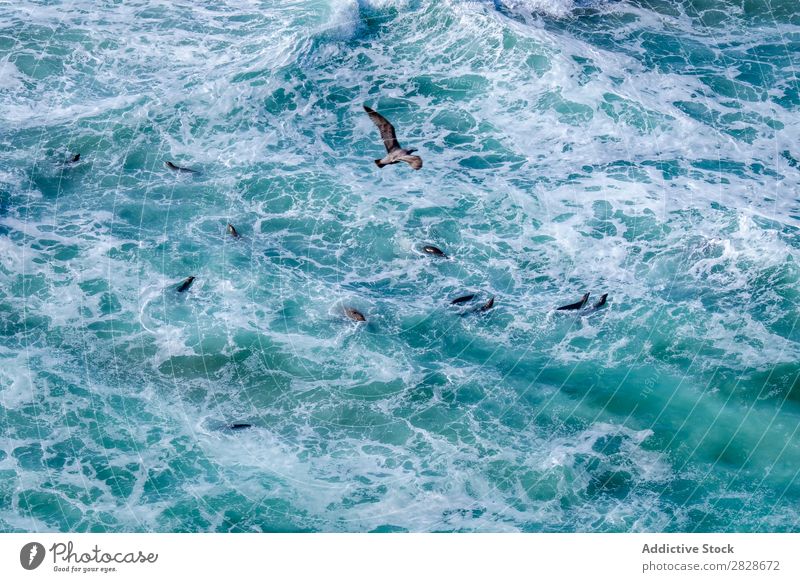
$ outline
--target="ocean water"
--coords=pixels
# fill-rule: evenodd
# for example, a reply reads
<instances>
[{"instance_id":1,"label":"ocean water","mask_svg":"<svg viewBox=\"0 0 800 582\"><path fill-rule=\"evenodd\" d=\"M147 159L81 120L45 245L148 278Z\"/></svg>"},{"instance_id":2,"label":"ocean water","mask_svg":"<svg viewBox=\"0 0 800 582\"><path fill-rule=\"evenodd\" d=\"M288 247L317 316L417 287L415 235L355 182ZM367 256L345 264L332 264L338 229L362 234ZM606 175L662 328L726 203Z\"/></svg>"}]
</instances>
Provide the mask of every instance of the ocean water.
<instances>
[{"instance_id":1,"label":"ocean water","mask_svg":"<svg viewBox=\"0 0 800 582\"><path fill-rule=\"evenodd\" d=\"M795 0L579 0L37 1L0 3L0 531L456 531L460 532L799 531L800 527L800 8ZM395 123L402 144L419 148L424 168L374 166L384 149L362 105L371 105ZM585 294L609 294L606 307L588 315L553 311ZM447 302L468 292L497 299L493 310L473 315ZM340 315L345 304L363 311L369 322L357 325ZM196 176L170 173L166 160L201 170ZM191 274L197 278L188 293L176 294L176 284ZM424 243L442 247L448 260L423 254ZM226 431L235 422L253 424L249 430ZM243 237L225 235L230 221ZM80 163L62 163L79 151Z\"/></svg>"}]
</instances>

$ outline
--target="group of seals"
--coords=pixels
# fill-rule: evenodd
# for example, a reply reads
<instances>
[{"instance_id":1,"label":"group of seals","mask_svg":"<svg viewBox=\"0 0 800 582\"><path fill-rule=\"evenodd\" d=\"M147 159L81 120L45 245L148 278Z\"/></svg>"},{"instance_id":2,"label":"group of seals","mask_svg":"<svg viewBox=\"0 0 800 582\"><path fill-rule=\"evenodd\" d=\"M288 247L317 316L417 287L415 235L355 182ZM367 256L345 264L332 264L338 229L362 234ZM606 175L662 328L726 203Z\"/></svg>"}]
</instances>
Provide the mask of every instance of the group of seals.
<instances>
[{"instance_id":1,"label":"group of seals","mask_svg":"<svg viewBox=\"0 0 800 582\"><path fill-rule=\"evenodd\" d=\"M387 152L383 158L374 160L376 165L380 168L401 162L407 163L415 170L421 169L423 164L421 157L411 154L418 150L411 148L407 149L402 147L397 139L395 127L381 114L367 106L363 105L365 111L378 129ZM588 300L589 293L585 293L581 300L575 303L559 307L556 310L579 310L583 308ZM438 247L431 245L426 245L421 248L424 253L437 257L448 258L447 254ZM344 312L350 319L360 322L366 321L365 316L357 310L349 307L343 307ZM470 302L475 298L475 293L454 298L449 304L454 305L460 305ZM491 298L474 310L465 313L489 311L494 305L495 297ZM601 298L589 311L597 310L604 305L608 294L604 294Z\"/></svg>"},{"instance_id":2,"label":"group of seals","mask_svg":"<svg viewBox=\"0 0 800 582\"><path fill-rule=\"evenodd\" d=\"M413 148L403 148L398 141L395 128L384 116L364 104L363 108L378 129L387 152L383 158L374 160L375 164L380 168L402 162L408 163L415 171L422 168L423 162L421 156L411 155L417 150ZM343 306L342 311L345 316L353 321L361 323L367 321L365 315L357 309L347 306ZM579 301L558 307L556 311L567 311L584 309L590 295L587 291ZM496 297L492 296L486 302L472 310L465 311L462 315L485 312L493 308ZM422 252L437 257L448 258L447 254L439 248L433 245L423 245ZM197 170L186 167L179 166L170 161L166 161L164 166L175 172L197 174ZM451 305L461 306L474 300L477 295L473 293L457 297L450 301ZM189 290L195 280L195 276L189 276L178 285L177 292L183 293ZM244 423L235 423L227 426L228 430L237 431L251 428L252 424ZM594 311L606 304L607 292L587 311ZM240 234L232 224L228 223L226 229L227 233L234 238L240 238ZM79 152L65 163L77 163L80 159Z\"/></svg>"}]
</instances>

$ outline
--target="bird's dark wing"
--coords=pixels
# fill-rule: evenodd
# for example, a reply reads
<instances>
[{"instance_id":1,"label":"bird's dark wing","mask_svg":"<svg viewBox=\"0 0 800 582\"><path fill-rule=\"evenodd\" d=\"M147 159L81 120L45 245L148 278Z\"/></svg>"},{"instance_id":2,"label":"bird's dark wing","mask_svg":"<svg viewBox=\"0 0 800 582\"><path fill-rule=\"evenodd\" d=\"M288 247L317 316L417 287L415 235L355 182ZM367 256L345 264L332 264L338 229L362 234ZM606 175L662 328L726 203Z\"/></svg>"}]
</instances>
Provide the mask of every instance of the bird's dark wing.
<instances>
[{"instance_id":1,"label":"bird's dark wing","mask_svg":"<svg viewBox=\"0 0 800 582\"><path fill-rule=\"evenodd\" d=\"M367 113L374 124L378 127L381 137L384 142L387 152L391 152L396 149L400 149L400 145L396 137L395 129L388 120L378 113L365 105L364 104L364 109Z\"/></svg>"}]
</instances>

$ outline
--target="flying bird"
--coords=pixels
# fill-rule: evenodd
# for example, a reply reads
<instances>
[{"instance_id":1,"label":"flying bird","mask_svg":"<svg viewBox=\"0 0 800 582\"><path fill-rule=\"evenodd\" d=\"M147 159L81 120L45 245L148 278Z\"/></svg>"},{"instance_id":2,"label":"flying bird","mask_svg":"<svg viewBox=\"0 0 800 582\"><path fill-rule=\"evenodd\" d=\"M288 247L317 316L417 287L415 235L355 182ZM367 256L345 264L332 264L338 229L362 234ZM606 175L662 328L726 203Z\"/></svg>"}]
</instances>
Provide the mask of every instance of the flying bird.
<instances>
[{"instance_id":1,"label":"flying bird","mask_svg":"<svg viewBox=\"0 0 800 582\"><path fill-rule=\"evenodd\" d=\"M387 165L394 164L401 162L406 162L415 170L421 169L423 164L421 157L414 155L410 155L417 149L405 149L401 147L397 139L395 129L389 121L380 114L364 104L364 109L378 129L387 151L387 155L381 159L375 160L376 165L381 168Z\"/></svg>"}]
</instances>

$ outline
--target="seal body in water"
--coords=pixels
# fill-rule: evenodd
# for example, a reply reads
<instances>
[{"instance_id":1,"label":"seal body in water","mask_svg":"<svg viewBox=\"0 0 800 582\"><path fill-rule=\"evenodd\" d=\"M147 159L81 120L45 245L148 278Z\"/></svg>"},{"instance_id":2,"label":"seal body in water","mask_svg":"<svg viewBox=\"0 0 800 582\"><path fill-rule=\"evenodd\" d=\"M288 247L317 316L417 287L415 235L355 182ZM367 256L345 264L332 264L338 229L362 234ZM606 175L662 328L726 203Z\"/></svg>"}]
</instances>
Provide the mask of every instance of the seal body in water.
<instances>
[{"instance_id":1,"label":"seal body in water","mask_svg":"<svg viewBox=\"0 0 800 582\"><path fill-rule=\"evenodd\" d=\"M232 224L228 223L227 226L227 233L231 235L232 237L236 238L240 238L240 235Z\"/></svg>"},{"instance_id":2,"label":"seal body in water","mask_svg":"<svg viewBox=\"0 0 800 582\"><path fill-rule=\"evenodd\" d=\"M444 257L448 257L442 250L435 246L431 245L425 245L422 249L425 253L437 256Z\"/></svg>"},{"instance_id":3,"label":"seal body in water","mask_svg":"<svg viewBox=\"0 0 800 582\"><path fill-rule=\"evenodd\" d=\"M247 423L236 423L229 425L229 429L234 431L247 429L252 427L252 425Z\"/></svg>"},{"instance_id":4,"label":"seal body in water","mask_svg":"<svg viewBox=\"0 0 800 582\"><path fill-rule=\"evenodd\" d=\"M562 306L557 308L557 310L577 310L583 308L588 300L590 293L586 292L583 296L580 301L570 304Z\"/></svg>"},{"instance_id":5,"label":"seal body in water","mask_svg":"<svg viewBox=\"0 0 800 582\"><path fill-rule=\"evenodd\" d=\"M344 314L350 319L354 321L361 322L366 322L366 317L359 311L353 308L349 307L344 307L343 310Z\"/></svg>"},{"instance_id":6,"label":"seal body in water","mask_svg":"<svg viewBox=\"0 0 800 582\"><path fill-rule=\"evenodd\" d=\"M192 285L195 278L194 276L191 276L186 279L178 286L177 291L177 292L181 293L187 291Z\"/></svg>"},{"instance_id":7,"label":"seal body in water","mask_svg":"<svg viewBox=\"0 0 800 582\"><path fill-rule=\"evenodd\" d=\"M457 305L471 301L475 296L475 294L469 294L467 295L461 296L454 299L449 303L452 305Z\"/></svg>"},{"instance_id":8,"label":"seal body in water","mask_svg":"<svg viewBox=\"0 0 800 582\"><path fill-rule=\"evenodd\" d=\"M364 109L378 129L388 154L381 159L375 160L375 164L381 169L385 166L402 162L408 163L414 170L420 170L423 164L422 160L419 156L411 155L417 149L406 149L401 147L397 139L395 129L387 119L377 112L365 105Z\"/></svg>"},{"instance_id":9,"label":"seal body in water","mask_svg":"<svg viewBox=\"0 0 800 582\"><path fill-rule=\"evenodd\" d=\"M198 173L197 171L189 168L178 166L170 161L166 161L165 164L167 168L176 172L183 173Z\"/></svg>"},{"instance_id":10,"label":"seal body in water","mask_svg":"<svg viewBox=\"0 0 800 582\"><path fill-rule=\"evenodd\" d=\"M81 154L80 153L76 153L76 154L66 161L65 164L72 164L76 163L80 161Z\"/></svg>"}]
</instances>

